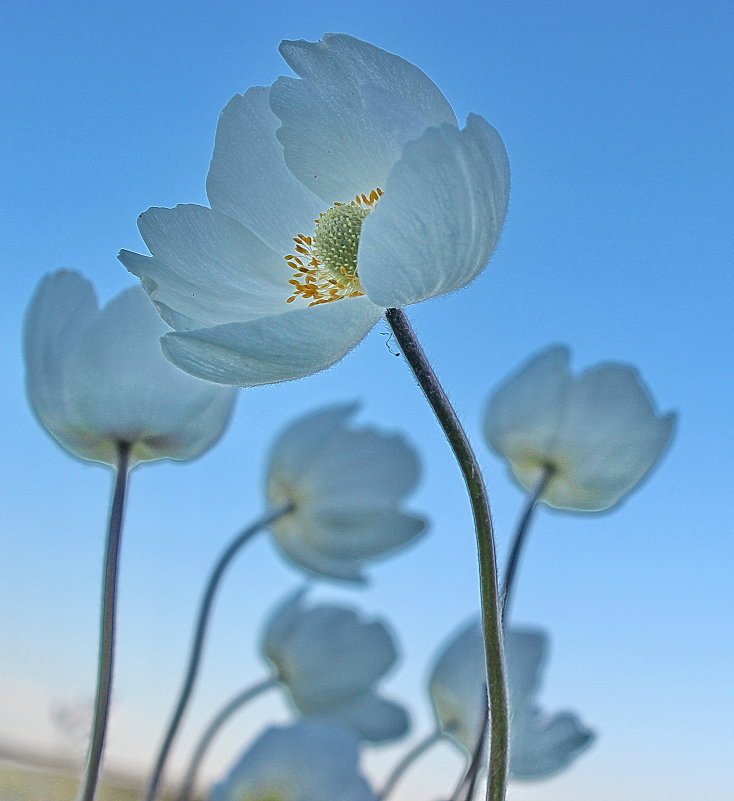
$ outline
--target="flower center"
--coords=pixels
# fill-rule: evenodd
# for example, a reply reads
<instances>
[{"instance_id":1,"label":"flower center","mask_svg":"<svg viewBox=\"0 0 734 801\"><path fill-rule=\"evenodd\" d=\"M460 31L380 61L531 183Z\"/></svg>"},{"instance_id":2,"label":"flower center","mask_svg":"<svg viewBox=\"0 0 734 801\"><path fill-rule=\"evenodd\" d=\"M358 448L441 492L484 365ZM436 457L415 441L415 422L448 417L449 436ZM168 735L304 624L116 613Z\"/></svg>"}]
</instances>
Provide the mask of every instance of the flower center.
<instances>
[{"instance_id":1,"label":"flower center","mask_svg":"<svg viewBox=\"0 0 734 801\"><path fill-rule=\"evenodd\" d=\"M361 230L364 219L375 207L383 191L378 188L371 191L369 195L360 194L349 204L336 203L316 219L313 237L301 234L294 238L295 253L284 256L286 261L295 272L294 278L288 282L296 288L286 302L293 302L298 296L310 300L311 306L364 294L358 277L357 258Z\"/></svg>"}]
</instances>

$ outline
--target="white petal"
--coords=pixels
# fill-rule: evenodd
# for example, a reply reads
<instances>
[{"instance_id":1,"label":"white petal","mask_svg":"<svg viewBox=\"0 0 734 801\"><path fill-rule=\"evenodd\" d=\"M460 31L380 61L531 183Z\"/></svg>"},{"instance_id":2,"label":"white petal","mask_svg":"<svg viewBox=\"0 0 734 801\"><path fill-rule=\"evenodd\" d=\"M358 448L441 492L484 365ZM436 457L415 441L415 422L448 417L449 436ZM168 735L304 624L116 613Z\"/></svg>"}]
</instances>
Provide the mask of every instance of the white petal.
<instances>
[{"instance_id":1,"label":"white petal","mask_svg":"<svg viewBox=\"0 0 734 801\"><path fill-rule=\"evenodd\" d=\"M481 117L471 114L463 131L447 124L427 129L419 139L408 143L388 176L379 204L363 223L358 258L360 279L367 295L379 306L397 307L455 290L467 284L483 270L497 243L504 223L509 195L509 164L504 146L497 132Z\"/></svg>"},{"instance_id":2,"label":"white petal","mask_svg":"<svg viewBox=\"0 0 734 801\"><path fill-rule=\"evenodd\" d=\"M580 723L577 717L570 713L559 713L548 719L536 712L514 723L512 732L510 770L514 779L542 779L557 773L566 767L593 743L595 737L594 733Z\"/></svg>"},{"instance_id":3,"label":"white petal","mask_svg":"<svg viewBox=\"0 0 734 801\"><path fill-rule=\"evenodd\" d=\"M509 460L515 476L526 489L531 490L537 484L544 462L552 462L555 453L554 449L567 409L572 386L572 380L569 368L570 353L567 347L552 346L530 360L500 386L489 399L484 419L484 432L489 445L499 454Z\"/></svg>"},{"instance_id":4,"label":"white petal","mask_svg":"<svg viewBox=\"0 0 734 801\"><path fill-rule=\"evenodd\" d=\"M362 572L362 561L350 560L331 556L311 544L312 535L310 530L301 519L288 516L273 526L274 540L282 555L297 567L316 576L363 584L366 580Z\"/></svg>"},{"instance_id":5,"label":"white petal","mask_svg":"<svg viewBox=\"0 0 734 801\"><path fill-rule=\"evenodd\" d=\"M392 163L397 159L406 136L416 135L422 128L443 123L457 124L449 104L431 80L419 69L401 58L347 35L325 35L323 42L287 41L281 44L280 51L287 62L302 79L280 78L271 89L271 107L283 124L277 134L284 147L286 163L297 178L327 203L351 200L354 195L382 186Z\"/></svg>"},{"instance_id":6,"label":"white petal","mask_svg":"<svg viewBox=\"0 0 734 801\"><path fill-rule=\"evenodd\" d=\"M411 543L426 530L426 522L423 518L393 510L376 509L370 510L326 510L315 504L313 509L308 509L308 517L304 524L304 531L308 531L311 544L327 557L353 562L385 556Z\"/></svg>"},{"instance_id":7,"label":"white petal","mask_svg":"<svg viewBox=\"0 0 734 801\"><path fill-rule=\"evenodd\" d=\"M612 506L641 481L655 465L670 444L675 429L675 415L657 416L653 403L636 370L625 365L606 363L584 372L574 384L565 419L555 447L558 457L567 467L563 480L551 485L544 497L551 505L586 510L600 510Z\"/></svg>"},{"instance_id":8,"label":"white petal","mask_svg":"<svg viewBox=\"0 0 734 801\"><path fill-rule=\"evenodd\" d=\"M510 698L514 711L524 707L531 703L534 695L538 692L547 651L547 637L543 631L534 629L510 629L507 633L505 643L505 650Z\"/></svg>"},{"instance_id":9,"label":"white petal","mask_svg":"<svg viewBox=\"0 0 734 801\"><path fill-rule=\"evenodd\" d=\"M356 413L359 404L354 403L324 408L298 418L285 428L277 437L271 448L268 465L266 485L269 489L269 498L272 505L280 505L281 499L272 496L277 489L275 485L286 485L289 489L300 483L304 470L333 439L338 437L350 418Z\"/></svg>"},{"instance_id":10,"label":"white petal","mask_svg":"<svg viewBox=\"0 0 734 801\"><path fill-rule=\"evenodd\" d=\"M242 321L279 312L293 288L287 283L293 273L281 255L274 252L249 231L231 218L205 207L194 205L180 205L172 209L153 207L138 217L140 232L153 256L148 257L122 250L119 258L129 271L141 278L152 299L195 321L199 327Z\"/></svg>"},{"instance_id":11,"label":"white petal","mask_svg":"<svg viewBox=\"0 0 734 801\"><path fill-rule=\"evenodd\" d=\"M167 334L163 339L163 351L171 361L185 371L207 380L225 384L251 386L279 382L307 376L325 369L341 359L364 338L381 316L381 311L365 298L354 298L334 302L241 323L233 323L186 332Z\"/></svg>"},{"instance_id":12,"label":"white petal","mask_svg":"<svg viewBox=\"0 0 734 801\"><path fill-rule=\"evenodd\" d=\"M69 409L73 409L76 421L86 429L104 433L114 440L134 443L133 456L138 460L161 458L189 458L202 452L221 436L230 417L235 396L233 392L186 375L165 360L160 350L159 338L167 329L140 288L134 287L115 297L93 320L67 360L64 377L64 398Z\"/></svg>"},{"instance_id":13,"label":"white petal","mask_svg":"<svg viewBox=\"0 0 734 801\"><path fill-rule=\"evenodd\" d=\"M282 644L290 634L297 623L304 606L303 601L308 588L300 588L290 595L281 603L275 609L266 621L261 641L261 651L274 662Z\"/></svg>"},{"instance_id":14,"label":"white petal","mask_svg":"<svg viewBox=\"0 0 734 801\"><path fill-rule=\"evenodd\" d=\"M236 95L224 109L218 123L214 150L207 180L207 192L212 208L237 220L251 230L281 256L291 252L293 245L292 238L300 233L310 234L318 214L324 210L324 203L297 180L285 164L282 146L275 135L281 121L270 111L268 87L253 87L242 96Z\"/></svg>"},{"instance_id":15,"label":"white petal","mask_svg":"<svg viewBox=\"0 0 734 801\"><path fill-rule=\"evenodd\" d=\"M420 463L415 449L400 435L390 435L371 429L341 431L315 453L306 470L301 473L301 483L305 492L315 499L315 506L320 509L357 511L390 508L416 487L420 476Z\"/></svg>"},{"instance_id":16,"label":"white petal","mask_svg":"<svg viewBox=\"0 0 734 801\"><path fill-rule=\"evenodd\" d=\"M266 730L240 758L223 781L214 786L211 796L212 801L239 801L243 798L271 797L276 787L280 801L319 801L339 798L348 801L376 801L375 797L358 771L358 739L348 728L330 721L303 720L289 727L272 727Z\"/></svg>"},{"instance_id":17,"label":"white petal","mask_svg":"<svg viewBox=\"0 0 734 801\"><path fill-rule=\"evenodd\" d=\"M410 722L407 712L403 706L370 692L332 711L329 716L347 724L356 731L360 738L369 742L380 743L399 738L407 732Z\"/></svg>"},{"instance_id":18,"label":"white petal","mask_svg":"<svg viewBox=\"0 0 734 801\"><path fill-rule=\"evenodd\" d=\"M90 446L89 436L78 430L72 413L66 406L63 395L64 369L68 356L75 348L86 327L94 320L98 312L96 297L91 283L75 272L59 271L44 278L39 284L28 308L25 319L23 345L26 370L26 389L30 403L39 420L62 445L78 455L84 455Z\"/></svg>"}]
</instances>

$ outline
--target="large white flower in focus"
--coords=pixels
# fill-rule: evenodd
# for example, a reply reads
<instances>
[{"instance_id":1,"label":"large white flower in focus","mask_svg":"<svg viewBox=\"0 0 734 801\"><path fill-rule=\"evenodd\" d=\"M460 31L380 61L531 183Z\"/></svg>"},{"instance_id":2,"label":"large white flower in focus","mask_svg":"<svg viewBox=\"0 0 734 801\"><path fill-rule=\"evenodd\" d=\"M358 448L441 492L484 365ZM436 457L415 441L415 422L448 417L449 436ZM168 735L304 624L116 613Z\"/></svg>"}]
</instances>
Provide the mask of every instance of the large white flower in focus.
<instances>
[{"instance_id":1,"label":"large white flower in focus","mask_svg":"<svg viewBox=\"0 0 734 801\"><path fill-rule=\"evenodd\" d=\"M397 651L393 636L387 626L380 620L365 621L352 609L329 604L306 607L303 602L305 591L299 591L278 607L267 623L262 640L262 650L275 669L277 677L287 689L294 705L302 715L334 719L350 726L364 740L380 743L404 735L408 727L408 715L403 707L376 694L374 687L396 663Z\"/></svg>"},{"instance_id":2,"label":"large white flower in focus","mask_svg":"<svg viewBox=\"0 0 734 801\"><path fill-rule=\"evenodd\" d=\"M510 776L516 779L541 779L561 771L592 744L595 735L572 713L566 711L547 716L538 709L535 698L538 692L547 651L547 637L542 630L512 628L506 633L505 650L511 717L510 740ZM429 680L429 690L439 728L470 755L474 752L481 727L487 702L484 646L480 621L473 620L458 631L445 645L434 664Z\"/></svg>"},{"instance_id":3,"label":"large white flower in focus","mask_svg":"<svg viewBox=\"0 0 734 801\"><path fill-rule=\"evenodd\" d=\"M27 395L37 418L62 447L79 458L118 465L118 442L130 445L130 464L165 458L182 460L197 457L213 445L222 435L230 419L236 395L234 388L216 386L180 371L162 356L159 338L167 329L138 285L123 292L100 309L91 283L76 272L63 270L45 277L40 283L27 310L24 332L24 349Z\"/></svg>"},{"instance_id":4,"label":"large white flower in focus","mask_svg":"<svg viewBox=\"0 0 734 801\"><path fill-rule=\"evenodd\" d=\"M274 509L290 506L290 511L270 525L279 548L288 559L310 572L339 579L361 581L363 565L411 543L426 529L425 519L401 510L402 501L416 486L420 477L420 461L414 448L400 435L388 434L369 428L354 428L349 422L357 408L356 404L323 408L297 418L277 438L271 450L266 473L266 488L269 506Z\"/></svg>"},{"instance_id":5,"label":"large white flower in focus","mask_svg":"<svg viewBox=\"0 0 734 801\"><path fill-rule=\"evenodd\" d=\"M498 133L480 116L470 114L465 128L460 129L449 103L431 80L410 62L350 36L336 33L318 42L284 41L279 50L299 78L280 77L270 88L255 87L231 100L220 117L207 185L211 208L194 205L148 209L138 223L151 257L123 251L119 258L142 282L165 320L176 332L163 337L164 352L175 364L197 376L224 384L257 385L297 378L319 371L338 361L366 335L387 308L403 306L463 287L482 271L498 242L508 203L510 165Z\"/></svg>"},{"instance_id":6,"label":"large white flower in focus","mask_svg":"<svg viewBox=\"0 0 734 801\"><path fill-rule=\"evenodd\" d=\"M552 346L533 358L500 386L489 399L485 419L486 440L496 452L507 459L513 475L526 490L533 491L546 467L553 471L540 498L552 507L582 511L599 511L613 506L644 479L665 452L673 436L676 420L674 413L658 415L652 400L636 369L618 363L602 363L575 376L570 371L570 353L566 347Z\"/></svg>"},{"instance_id":7,"label":"large white flower in focus","mask_svg":"<svg viewBox=\"0 0 734 801\"><path fill-rule=\"evenodd\" d=\"M359 769L359 742L352 730L328 721L305 719L289 727L270 727L245 751L222 781L215 785L211 793L211 801L337 801L378 801Z\"/></svg>"}]
</instances>

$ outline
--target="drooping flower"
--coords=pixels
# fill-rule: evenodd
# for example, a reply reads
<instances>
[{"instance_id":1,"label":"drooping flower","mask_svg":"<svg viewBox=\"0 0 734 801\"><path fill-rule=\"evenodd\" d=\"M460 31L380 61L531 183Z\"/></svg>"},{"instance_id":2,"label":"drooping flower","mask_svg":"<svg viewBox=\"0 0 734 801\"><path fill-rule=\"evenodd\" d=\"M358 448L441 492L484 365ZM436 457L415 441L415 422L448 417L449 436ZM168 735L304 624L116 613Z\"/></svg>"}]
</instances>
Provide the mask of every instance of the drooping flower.
<instances>
[{"instance_id":1,"label":"drooping flower","mask_svg":"<svg viewBox=\"0 0 734 801\"><path fill-rule=\"evenodd\" d=\"M275 509L292 505L292 510L271 525L277 544L287 558L310 572L347 580L361 580L363 565L411 542L422 533L426 526L425 519L399 510L401 501L418 484L420 465L416 451L399 435L390 435L368 428L350 428L349 421L358 407L353 404L325 408L299 418L284 430L273 445L266 474L266 489L269 504Z\"/></svg>"},{"instance_id":2,"label":"drooping flower","mask_svg":"<svg viewBox=\"0 0 734 801\"><path fill-rule=\"evenodd\" d=\"M643 480L665 452L673 436L676 420L675 413L658 416L651 398L636 369L620 363L602 363L576 376L571 375L569 365L570 355L567 347L553 346L536 356L502 384L489 400L485 418L485 435L490 446L508 461L513 476L527 491L533 491L545 469L550 470L550 477L540 498L552 507L581 511L599 511L613 506Z\"/></svg>"},{"instance_id":3,"label":"drooping flower","mask_svg":"<svg viewBox=\"0 0 734 801\"><path fill-rule=\"evenodd\" d=\"M516 779L539 779L558 773L592 744L595 735L570 712L561 712L549 716L539 710L534 699L538 691L547 649L547 636L538 629L510 629L506 634L505 651L511 714L510 747L510 775ZM440 730L471 755L476 745L483 721L483 712L486 707L485 660L481 627L478 621L473 620L454 635L439 654L430 675L429 690Z\"/></svg>"},{"instance_id":4,"label":"drooping flower","mask_svg":"<svg viewBox=\"0 0 734 801\"><path fill-rule=\"evenodd\" d=\"M174 367L161 353L160 337L167 329L140 287L128 288L100 310L92 285L75 271L60 271L45 277L38 287L26 313L24 337L27 394L36 417L60 445L79 458L116 465L118 460L118 442L130 445L130 464L163 458L190 459L202 454L220 438L230 419L236 391L197 379Z\"/></svg>"},{"instance_id":5,"label":"drooping flower","mask_svg":"<svg viewBox=\"0 0 734 801\"><path fill-rule=\"evenodd\" d=\"M304 719L288 727L270 727L246 750L223 780L214 786L210 801L349 801L376 801L376 796L359 771L358 739L352 731L331 721Z\"/></svg>"},{"instance_id":6,"label":"drooping flower","mask_svg":"<svg viewBox=\"0 0 734 801\"><path fill-rule=\"evenodd\" d=\"M364 621L353 609L327 604L306 608L303 602L305 591L299 591L278 607L266 626L262 641L262 650L275 669L278 679L286 687L295 707L302 715L335 719L349 725L363 740L380 742L397 738L408 730L408 717L403 707L376 694L373 688L395 663L397 652L393 637L387 626L380 620Z\"/></svg>"},{"instance_id":7,"label":"drooping flower","mask_svg":"<svg viewBox=\"0 0 734 801\"><path fill-rule=\"evenodd\" d=\"M505 148L497 132L480 116L470 115L462 130L447 100L424 73L403 59L348 35L326 35L321 42L283 41L279 52L300 78L280 78L269 88L255 87L229 101L220 118L207 184L210 208L193 205L148 209L138 223L151 257L123 250L119 259L141 280L166 322L177 331L163 337L164 353L184 370L208 380L234 385L257 385L293 379L322 370L339 360L369 332L386 308L410 304L463 287L482 271L497 244L508 205L509 169Z\"/></svg>"}]
</instances>

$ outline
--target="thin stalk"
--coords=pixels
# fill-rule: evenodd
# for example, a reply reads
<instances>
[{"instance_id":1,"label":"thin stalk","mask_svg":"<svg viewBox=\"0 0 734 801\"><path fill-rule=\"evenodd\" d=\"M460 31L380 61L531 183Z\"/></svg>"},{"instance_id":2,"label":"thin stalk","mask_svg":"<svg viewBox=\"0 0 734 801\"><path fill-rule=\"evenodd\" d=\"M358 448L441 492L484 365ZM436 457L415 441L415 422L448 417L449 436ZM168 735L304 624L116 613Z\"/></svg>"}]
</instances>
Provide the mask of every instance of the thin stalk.
<instances>
[{"instance_id":1,"label":"thin stalk","mask_svg":"<svg viewBox=\"0 0 734 801\"><path fill-rule=\"evenodd\" d=\"M509 605L519 562L519 559L536 506L553 473L552 465L546 465L538 482L532 493L528 497L524 510L517 527L505 572L501 596L502 600L501 605L503 622L507 621Z\"/></svg>"},{"instance_id":2,"label":"thin stalk","mask_svg":"<svg viewBox=\"0 0 734 801\"><path fill-rule=\"evenodd\" d=\"M413 372L440 424L457 460L466 484L473 514L477 543L479 565L481 602L491 726L489 757L489 779L487 787L487 801L505 801L509 753L509 709L503 651L503 642L493 527L486 488L478 462L456 413L434 372L419 343L407 317L401 309L386 309L386 318Z\"/></svg>"},{"instance_id":3,"label":"thin stalk","mask_svg":"<svg viewBox=\"0 0 734 801\"><path fill-rule=\"evenodd\" d=\"M489 718L489 711L488 706L485 708L476 743L467 768L463 776L451 797L451 801L472 801L481 770L481 761L486 742Z\"/></svg>"},{"instance_id":4,"label":"thin stalk","mask_svg":"<svg viewBox=\"0 0 734 801\"><path fill-rule=\"evenodd\" d=\"M129 464L130 444L118 441L116 472L108 523L105 551L100 622L100 631L96 693L92 727L86 765L77 801L94 801L99 781L109 713L113 672L115 637L118 570Z\"/></svg>"},{"instance_id":5,"label":"thin stalk","mask_svg":"<svg viewBox=\"0 0 734 801\"><path fill-rule=\"evenodd\" d=\"M220 556L207 582L200 604L185 675L174 710L156 759L144 801L154 801L158 794L166 762L185 711L191 696L200 665L209 619L217 589L227 568L236 554L257 533L289 512L293 508L289 505L267 514L237 535Z\"/></svg>"},{"instance_id":6,"label":"thin stalk","mask_svg":"<svg viewBox=\"0 0 734 801\"><path fill-rule=\"evenodd\" d=\"M391 793L408 768L431 747L442 739L444 735L440 728L436 730L418 742L412 749L407 752L394 768L385 783L378 797L378 801L384 801Z\"/></svg>"},{"instance_id":7,"label":"thin stalk","mask_svg":"<svg viewBox=\"0 0 734 801\"><path fill-rule=\"evenodd\" d=\"M221 728L233 714L250 701L264 692L276 686L278 682L276 678L270 677L256 684L249 687L234 697L217 713L203 733L191 757L188 768L176 801L189 801L196 782L199 768L214 738Z\"/></svg>"}]
</instances>

